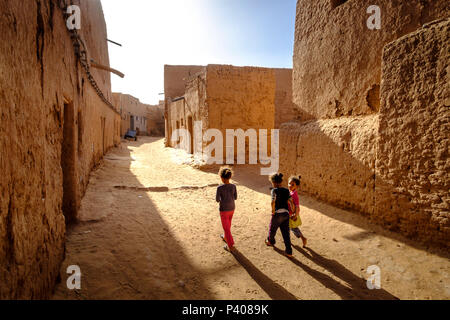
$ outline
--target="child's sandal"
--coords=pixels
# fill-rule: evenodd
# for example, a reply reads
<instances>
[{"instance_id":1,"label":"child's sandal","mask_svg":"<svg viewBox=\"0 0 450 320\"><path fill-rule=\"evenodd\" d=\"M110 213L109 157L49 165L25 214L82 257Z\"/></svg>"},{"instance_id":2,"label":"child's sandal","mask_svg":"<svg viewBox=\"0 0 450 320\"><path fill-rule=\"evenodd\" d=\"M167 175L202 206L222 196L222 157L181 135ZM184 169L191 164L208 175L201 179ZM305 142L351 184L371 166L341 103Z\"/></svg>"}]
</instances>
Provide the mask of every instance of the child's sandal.
<instances>
[{"instance_id":1,"label":"child's sandal","mask_svg":"<svg viewBox=\"0 0 450 320\"><path fill-rule=\"evenodd\" d=\"M307 238L303 238L302 240L303 244L303 248L306 248L307 246Z\"/></svg>"},{"instance_id":2,"label":"child's sandal","mask_svg":"<svg viewBox=\"0 0 450 320\"><path fill-rule=\"evenodd\" d=\"M294 258L293 257L293 255L291 254L284 253L284 255L290 259Z\"/></svg>"},{"instance_id":3,"label":"child's sandal","mask_svg":"<svg viewBox=\"0 0 450 320\"><path fill-rule=\"evenodd\" d=\"M234 247L230 249L231 248L227 245L225 245L224 248L224 250L228 252L233 253L234 249Z\"/></svg>"}]
</instances>

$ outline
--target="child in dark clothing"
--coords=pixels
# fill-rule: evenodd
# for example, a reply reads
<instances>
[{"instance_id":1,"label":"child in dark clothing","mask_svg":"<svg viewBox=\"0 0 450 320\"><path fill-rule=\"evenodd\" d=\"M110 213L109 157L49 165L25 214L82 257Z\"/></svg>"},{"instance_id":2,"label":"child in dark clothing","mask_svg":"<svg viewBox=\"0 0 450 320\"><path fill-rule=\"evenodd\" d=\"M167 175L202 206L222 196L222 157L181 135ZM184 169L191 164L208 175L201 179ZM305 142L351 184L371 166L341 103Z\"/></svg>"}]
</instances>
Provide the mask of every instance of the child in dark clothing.
<instances>
[{"instance_id":1,"label":"child in dark clothing","mask_svg":"<svg viewBox=\"0 0 450 320\"><path fill-rule=\"evenodd\" d=\"M272 182L273 188L271 192L272 198L272 217L269 228L269 234L265 242L267 246L272 246L276 244L275 237L276 233L279 227L280 228L284 241L286 249L285 250L285 255L290 258L292 257L292 250L290 238L289 218L289 205L294 206L289 190L286 188L281 187L283 180L283 174L279 173L280 174L275 174L270 177L270 181Z\"/></svg>"},{"instance_id":2,"label":"child in dark clothing","mask_svg":"<svg viewBox=\"0 0 450 320\"><path fill-rule=\"evenodd\" d=\"M231 252L234 250L234 241L231 232L231 224L234 213L235 207L235 200L237 200L237 193L236 186L230 183L230 180L233 174L232 170L228 167L222 167L219 172L223 185L221 185L217 188L216 197L216 201L220 203L220 212L221 220L224 231L224 235L221 235L221 237L227 244L224 249Z\"/></svg>"}]
</instances>

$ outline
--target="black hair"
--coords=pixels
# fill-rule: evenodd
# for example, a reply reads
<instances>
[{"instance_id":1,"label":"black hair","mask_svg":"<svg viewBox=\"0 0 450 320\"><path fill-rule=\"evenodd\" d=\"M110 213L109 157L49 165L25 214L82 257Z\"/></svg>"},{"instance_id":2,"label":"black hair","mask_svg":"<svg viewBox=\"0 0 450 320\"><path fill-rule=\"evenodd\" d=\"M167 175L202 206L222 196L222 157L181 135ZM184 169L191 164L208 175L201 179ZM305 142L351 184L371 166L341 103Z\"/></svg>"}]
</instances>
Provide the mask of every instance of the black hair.
<instances>
[{"instance_id":1,"label":"black hair","mask_svg":"<svg viewBox=\"0 0 450 320\"><path fill-rule=\"evenodd\" d=\"M277 184L281 184L283 181L283 174L281 173L278 173L271 175L270 178L269 178L272 183Z\"/></svg>"},{"instance_id":2,"label":"black hair","mask_svg":"<svg viewBox=\"0 0 450 320\"><path fill-rule=\"evenodd\" d=\"M292 176L289 178L289 182L293 181L297 186L300 186L301 178L300 174L299 176Z\"/></svg>"},{"instance_id":3,"label":"black hair","mask_svg":"<svg viewBox=\"0 0 450 320\"><path fill-rule=\"evenodd\" d=\"M219 176L224 179L229 180L233 176L233 172L231 168L227 166L223 167L221 167L219 171Z\"/></svg>"}]
</instances>

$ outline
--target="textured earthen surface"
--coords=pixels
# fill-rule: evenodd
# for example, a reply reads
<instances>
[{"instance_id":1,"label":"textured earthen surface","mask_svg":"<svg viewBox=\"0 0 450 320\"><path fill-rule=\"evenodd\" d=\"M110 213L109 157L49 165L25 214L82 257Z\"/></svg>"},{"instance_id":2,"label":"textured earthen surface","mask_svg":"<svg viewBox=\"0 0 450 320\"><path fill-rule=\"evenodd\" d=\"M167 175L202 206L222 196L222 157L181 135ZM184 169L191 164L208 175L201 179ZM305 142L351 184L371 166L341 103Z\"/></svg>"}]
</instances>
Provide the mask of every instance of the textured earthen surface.
<instances>
[{"instance_id":1,"label":"textured earthen surface","mask_svg":"<svg viewBox=\"0 0 450 320\"><path fill-rule=\"evenodd\" d=\"M0 3L2 40L0 44L0 104L1 108L0 127L0 194L0 298L36 299L49 297L59 273L59 267L64 255L65 219L63 208L67 219L75 219L78 205L87 185L90 171L108 148L119 142L120 117L101 100L90 84L81 66L77 63L71 39L58 1L41 0L25 3L7 0ZM85 42L90 57L101 64L109 65L106 37L106 28L99 0L73 2L82 9L83 22L80 33ZM92 75L107 98L111 98L109 73L93 69Z\"/></svg>"},{"instance_id":2,"label":"textured earthen surface","mask_svg":"<svg viewBox=\"0 0 450 320\"><path fill-rule=\"evenodd\" d=\"M203 121L203 128L231 129L240 128L244 129L249 128L278 128L282 123L296 119L299 113L292 102L292 69L286 69L251 67L236 67L229 65L209 65L205 67L189 66L165 66L166 118L166 138L176 127L176 122L179 121L179 127L186 127L185 123L191 116L196 121ZM171 107L171 100L184 97L184 102L175 101ZM184 103L185 110L181 111L177 109ZM166 145L170 144L170 139L166 139ZM205 90L208 85L208 94Z\"/></svg>"},{"instance_id":3,"label":"textured earthen surface","mask_svg":"<svg viewBox=\"0 0 450 320\"><path fill-rule=\"evenodd\" d=\"M373 109L374 115L345 117L340 114L325 114L333 109L324 106L323 96L332 94L332 87L310 88L317 95L312 105L323 105L322 109L310 109L304 119L315 117L339 117L335 119L312 120L281 125L281 171L287 174L301 174L303 179L302 189L318 198L339 206L356 210L368 216L373 221L416 240L449 248L449 181L448 177L449 87L449 24L448 19L435 21L418 30L386 45L380 64L382 68L380 87L367 97L367 101L377 101L376 96L380 94L379 110ZM412 21L417 13L407 15L417 4L413 1L403 7L399 21L408 30L413 27ZM446 13L443 2L437 1L432 4L423 1L422 19L427 20L441 8ZM355 6L357 2L349 1L335 8L343 14ZM300 97L299 86L307 86L314 82L301 82L294 77L294 96ZM355 83L368 75L363 69L347 77L348 83L352 83L348 77L352 76ZM351 94L342 89L341 94L356 100L364 96L362 91L355 90ZM321 81L335 82L335 75L324 73ZM310 71L324 65L318 61L308 65ZM334 67L343 72L348 66L334 63ZM395 8L396 2L391 2L391 7ZM308 97L302 95L307 102Z\"/></svg>"},{"instance_id":4,"label":"textured earthen surface","mask_svg":"<svg viewBox=\"0 0 450 320\"><path fill-rule=\"evenodd\" d=\"M171 140L173 134L176 129L186 128L184 121L185 121L185 100L181 99L173 102L168 102L168 118L169 120L167 126L169 134L166 138L168 145L173 147L174 145Z\"/></svg>"},{"instance_id":5,"label":"textured earthen surface","mask_svg":"<svg viewBox=\"0 0 450 320\"><path fill-rule=\"evenodd\" d=\"M211 128L223 129L254 128L254 129L263 128L270 129L274 128L275 98L275 92L276 86L274 72L272 69L252 67L238 67L222 65L208 65L207 70L207 98L209 111L208 115Z\"/></svg>"},{"instance_id":6,"label":"textured earthen surface","mask_svg":"<svg viewBox=\"0 0 450 320\"><path fill-rule=\"evenodd\" d=\"M183 128L188 130L192 138L194 133L194 124L197 120L202 122L202 134L209 128L208 109L206 102L206 67L202 71L185 79L185 91L183 95L184 99L179 99L172 102L166 101L167 108L166 125L166 140L170 146L175 146L171 141L172 133L177 129ZM194 144L193 139L190 143Z\"/></svg>"},{"instance_id":7,"label":"textured earthen surface","mask_svg":"<svg viewBox=\"0 0 450 320\"><path fill-rule=\"evenodd\" d=\"M121 114L121 135L123 136L129 130L139 130L139 135L148 135L148 119L149 111L151 106L147 104L142 103L139 99L133 96L128 94L119 93L113 92L113 103L118 109ZM133 123L134 127L130 128ZM134 117L132 122L131 117ZM152 109L156 111L158 110Z\"/></svg>"},{"instance_id":8,"label":"textured earthen surface","mask_svg":"<svg viewBox=\"0 0 450 320\"><path fill-rule=\"evenodd\" d=\"M166 99L175 98L179 97L184 95L185 90L185 86L189 78L198 73L204 71L205 67L203 66L186 66L168 65L164 65L164 91Z\"/></svg>"},{"instance_id":9,"label":"textured earthen surface","mask_svg":"<svg viewBox=\"0 0 450 320\"><path fill-rule=\"evenodd\" d=\"M450 18L430 25L387 45L384 49L381 92L382 103L380 112L379 143L377 163L376 198L376 217L390 227L415 238L440 243L450 247L450 181L449 177L450 167L449 152L450 114Z\"/></svg>"},{"instance_id":10,"label":"textured earthen surface","mask_svg":"<svg viewBox=\"0 0 450 320\"><path fill-rule=\"evenodd\" d=\"M344 117L337 119L326 119L301 123L286 123L282 125L280 136L280 171L287 176L294 175L301 175L301 190L313 195L318 198L340 207L350 208L365 213L373 213L375 193L375 172L376 144L378 125L378 115L361 117Z\"/></svg>"},{"instance_id":11,"label":"textured earthen surface","mask_svg":"<svg viewBox=\"0 0 450 320\"><path fill-rule=\"evenodd\" d=\"M316 300L365 300L394 299L409 300L450 299L450 255L440 255L417 244L415 240L409 240L370 222L360 215L316 200L304 194L300 196L300 210L303 223L301 230L308 239L308 248L302 250L300 240L292 237L294 259L285 259L280 254L283 247L281 234L277 234L277 251L266 247L263 242L270 220L270 184L267 177L261 176L257 166L236 166L233 181L237 186L238 197L232 231L237 244L238 254L231 255L222 249L223 245L218 235L223 231L217 209L212 203L220 180L217 175L218 167L200 170L173 162L173 150L164 147L162 139L143 137L137 142L132 141L112 150L106 158L101 170L96 170L81 208L80 218L97 223L78 224L68 235L66 258L62 265L62 282L57 286L53 299L88 300L109 299L146 300L150 299L229 300ZM66 290L64 270L76 260L82 268L82 290ZM381 290L368 290L366 281L371 275L367 268L376 264L381 270Z\"/></svg>"},{"instance_id":12,"label":"textured earthen surface","mask_svg":"<svg viewBox=\"0 0 450 320\"><path fill-rule=\"evenodd\" d=\"M185 79L185 91L182 99L166 103L168 107L166 117L168 131L165 136L169 146L174 146L170 141L170 134L177 128L186 128L192 133L194 121L202 121L203 133L208 129L217 129L222 132L224 139L224 159L226 154L226 129L233 129L274 129L276 85L275 69L252 67L237 67L229 65L207 65L204 70ZM284 90L288 93L286 76L289 72L280 71L280 77L284 81L280 87L280 91ZM285 108L288 103L280 96L280 100Z\"/></svg>"},{"instance_id":13,"label":"textured earthen surface","mask_svg":"<svg viewBox=\"0 0 450 320\"><path fill-rule=\"evenodd\" d=\"M226 156L227 148L232 142L226 139L226 129L241 129L245 131L249 129L256 130L259 142L259 129L267 129L270 135L270 130L274 129L275 121L275 99L276 83L274 69L251 67L241 67L213 65L207 66L207 97L209 128L220 129L224 138L224 163ZM249 151L249 143L246 142L246 153L247 155ZM237 159L237 143L235 143L235 159ZM246 164L250 160L246 154L246 159ZM268 150L270 150L270 140L268 143Z\"/></svg>"},{"instance_id":14,"label":"textured earthen surface","mask_svg":"<svg viewBox=\"0 0 450 320\"><path fill-rule=\"evenodd\" d=\"M147 117L147 131L148 135L153 136L164 136L165 132L165 127L164 129L165 124L164 119L164 101L159 101L161 102L157 105L150 105L148 106Z\"/></svg>"},{"instance_id":15,"label":"textured earthen surface","mask_svg":"<svg viewBox=\"0 0 450 320\"><path fill-rule=\"evenodd\" d=\"M281 124L287 122L297 119L300 115L298 110L295 106L292 99L292 69L274 69L275 75L276 84L275 99L275 128L280 128Z\"/></svg>"},{"instance_id":16,"label":"textured earthen surface","mask_svg":"<svg viewBox=\"0 0 450 320\"><path fill-rule=\"evenodd\" d=\"M293 101L298 108L303 121L314 118L334 118L343 116L376 114L379 109L379 91L381 75L381 59L383 47L388 43L406 34L414 31L426 23L439 18L449 17L450 5L447 0L411 0L407 1L393 0L356 0L342 1L320 0L298 0L297 7L294 55L293 86ZM381 10L381 30L370 30L367 26L367 21L370 16L366 10L372 5L378 5Z\"/></svg>"},{"instance_id":17,"label":"textured earthen surface","mask_svg":"<svg viewBox=\"0 0 450 320\"><path fill-rule=\"evenodd\" d=\"M164 83L165 105L164 111L165 123L165 145L170 147L171 143L170 142L173 130L176 129L176 118L171 117L170 105L173 99L182 97L185 93L187 84L194 75L205 72L205 66L164 65Z\"/></svg>"}]
</instances>

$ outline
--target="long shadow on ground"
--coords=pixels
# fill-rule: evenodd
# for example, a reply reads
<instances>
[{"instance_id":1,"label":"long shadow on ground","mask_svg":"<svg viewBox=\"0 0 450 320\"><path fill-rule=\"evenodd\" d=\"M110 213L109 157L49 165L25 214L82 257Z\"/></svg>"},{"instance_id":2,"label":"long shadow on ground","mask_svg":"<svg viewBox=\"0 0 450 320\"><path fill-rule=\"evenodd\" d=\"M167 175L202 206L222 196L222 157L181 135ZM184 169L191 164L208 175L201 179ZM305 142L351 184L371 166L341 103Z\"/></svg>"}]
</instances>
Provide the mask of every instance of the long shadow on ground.
<instances>
[{"instance_id":1,"label":"long shadow on ground","mask_svg":"<svg viewBox=\"0 0 450 320\"><path fill-rule=\"evenodd\" d=\"M307 254L304 250L293 244L293 248L318 265L326 269L333 274L346 282L349 286L344 285L327 275L311 268L295 258L289 258L290 261L302 269L309 275L326 287L334 292L345 300L397 300L399 299L383 289L375 290L370 290L367 288L365 280L355 275L335 260L326 259L315 252L311 249L307 249L311 254L311 256ZM278 248L274 247L274 250L279 254L284 256L284 251Z\"/></svg>"},{"instance_id":2,"label":"long shadow on ground","mask_svg":"<svg viewBox=\"0 0 450 320\"><path fill-rule=\"evenodd\" d=\"M185 251L176 240L158 208L146 192L138 190L144 187L131 170L132 160L130 147L137 148L148 141L122 143L122 147L113 149L105 158L104 163L96 171L85 197L84 220L72 225L67 232L67 253L61 269L61 283L57 286L53 299L158 299L214 299L214 295L203 281L201 272L192 265ZM82 272L82 283L81 290L68 290L65 284L67 278L66 269L68 265L79 265ZM125 181L129 185L136 186L136 190L120 190L113 187L119 181ZM184 284L180 286L177 282L182 280ZM157 142L157 138L150 142Z\"/></svg>"},{"instance_id":3,"label":"long shadow on ground","mask_svg":"<svg viewBox=\"0 0 450 320\"><path fill-rule=\"evenodd\" d=\"M353 209L344 209L318 198L314 195L305 193L301 191L300 198L300 205L318 212L334 220L355 226L364 230L357 234L343 236L348 240L357 242L378 236L381 236L401 242L411 247L446 258L450 258L450 251L444 248L429 246L411 239L406 238L404 235L388 230L381 225L370 221L370 219L363 214ZM261 176L259 166L251 165L234 165L235 174L233 180L238 184L242 185L262 194L270 195L270 189L271 185L267 176ZM217 173L220 165L212 165L201 169L203 172ZM355 165L361 165L355 160L348 160L355 162ZM286 180L284 185L287 186Z\"/></svg>"},{"instance_id":4,"label":"long shadow on ground","mask_svg":"<svg viewBox=\"0 0 450 320\"><path fill-rule=\"evenodd\" d=\"M276 300L297 300L297 298L283 287L276 283L268 277L255 266L253 265L251 261L246 258L242 253L235 249L233 255L236 259L248 273L257 284L269 295L271 299Z\"/></svg>"}]
</instances>

